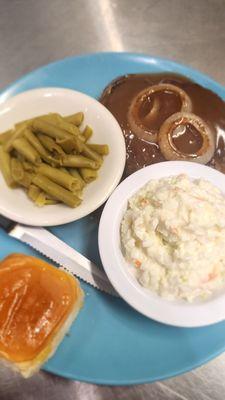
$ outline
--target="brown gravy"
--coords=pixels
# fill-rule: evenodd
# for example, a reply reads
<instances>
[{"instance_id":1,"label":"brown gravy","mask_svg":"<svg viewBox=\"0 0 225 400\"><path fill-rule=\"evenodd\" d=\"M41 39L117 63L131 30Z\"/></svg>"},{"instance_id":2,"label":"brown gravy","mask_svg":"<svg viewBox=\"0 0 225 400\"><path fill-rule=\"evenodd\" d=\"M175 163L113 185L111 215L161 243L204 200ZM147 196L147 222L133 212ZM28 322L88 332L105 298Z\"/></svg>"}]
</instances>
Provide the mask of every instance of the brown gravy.
<instances>
[{"instance_id":1,"label":"brown gravy","mask_svg":"<svg viewBox=\"0 0 225 400\"><path fill-rule=\"evenodd\" d=\"M181 75L166 73L159 74L131 74L120 77L111 82L105 89L101 95L100 100L112 113L118 121L123 131L125 138L127 150L127 159L125 171L126 176L145 166L166 160L161 152L157 143L152 143L139 138L133 133L129 125L127 117L130 104L132 100L139 92L148 87L160 83L168 83L176 85L185 91L191 99L192 103L192 112L200 117L212 127L216 142L216 149L213 157L209 165L225 173L225 102L216 94ZM181 103L179 96L173 92L168 91L153 94L146 99L139 111L140 118L143 118L143 124L154 133L158 131L162 123L171 115L180 111ZM201 136L198 132L191 124L187 124L182 132L174 132L172 139L176 147L185 154L195 153L201 146L202 142ZM154 101L159 101L160 107L157 118L153 118L149 123L145 117L154 105Z\"/></svg>"},{"instance_id":2,"label":"brown gravy","mask_svg":"<svg viewBox=\"0 0 225 400\"><path fill-rule=\"evenodd\" d=\"M202 148L203 141L202 137L198 131L194 126L190 124L187 124L182 127L179 127L173 131L172 135L172 140L175 146L181 153L186 154L194 154Z\"/></svg>"}]
</instances>

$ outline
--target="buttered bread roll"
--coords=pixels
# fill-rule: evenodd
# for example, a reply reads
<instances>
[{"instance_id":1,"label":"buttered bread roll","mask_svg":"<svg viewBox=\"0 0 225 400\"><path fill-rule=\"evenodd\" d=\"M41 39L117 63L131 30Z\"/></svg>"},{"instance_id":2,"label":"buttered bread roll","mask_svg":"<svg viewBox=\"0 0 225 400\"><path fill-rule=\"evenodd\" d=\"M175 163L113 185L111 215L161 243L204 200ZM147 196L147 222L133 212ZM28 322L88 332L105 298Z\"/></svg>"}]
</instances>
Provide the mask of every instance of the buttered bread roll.
<instances>
[{"instance_id":1,"label":"buttered bread roll","mask_svg":"<svg viewBox=\"0 0 225 400\"><path fill-rule=\"evenodd\" d=\"M12 368L17 370L25 377L29 377L37 371L47 359L53 355L78 313L83 303L84 294L79 284L78 280L68 273L56 268L40 259L22 254L12 254L4 259L0 264L0 358L8 363Z\"/></svg>"}]
</instances>

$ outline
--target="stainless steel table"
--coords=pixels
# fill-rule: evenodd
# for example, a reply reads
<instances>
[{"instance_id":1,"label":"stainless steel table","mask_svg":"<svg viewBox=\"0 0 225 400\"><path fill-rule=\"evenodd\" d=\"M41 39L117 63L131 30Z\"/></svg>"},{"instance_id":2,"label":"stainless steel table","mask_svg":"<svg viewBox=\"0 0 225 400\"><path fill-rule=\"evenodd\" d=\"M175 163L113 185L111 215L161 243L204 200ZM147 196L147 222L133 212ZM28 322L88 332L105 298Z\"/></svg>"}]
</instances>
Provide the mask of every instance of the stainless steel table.
<instances>
[{"instance_id":1,"label":"stainless steel table","mask_svg":"<svg viewBox=\"0 0 225 400\"><path fill-rule=\"evenodd\" d=\"M0 0L0 89L25 73L44 64L64 57L88 52L107 51L139 51L176 60L196 68L208 74L221 83L225 85L225 0L88 0ZM31 400L92 399L96 400L112 398L135 400L144 398L162 400L166 399L219 400L225 397L225 354L199 369L169 380L152 384L124 388L103 387L70 381L41 372L29 380L24 380L14 373L4 368L0 369L0 400Z\"/></svg>"}]
</instances>

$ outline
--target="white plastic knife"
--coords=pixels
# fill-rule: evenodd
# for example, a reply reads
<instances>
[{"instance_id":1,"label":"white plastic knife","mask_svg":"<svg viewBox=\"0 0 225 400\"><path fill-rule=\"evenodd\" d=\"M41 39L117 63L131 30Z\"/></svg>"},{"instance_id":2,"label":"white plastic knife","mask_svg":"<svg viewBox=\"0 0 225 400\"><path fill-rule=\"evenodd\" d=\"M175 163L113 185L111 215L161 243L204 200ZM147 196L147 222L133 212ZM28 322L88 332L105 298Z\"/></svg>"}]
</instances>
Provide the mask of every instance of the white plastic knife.
<instances>
[{"instance_id":1,"label":"white plastic knife","mask_svg":"<svg viewBox=\"0 0 225 400\"><path fill-rule=\"evenodd\" d=\"M46 229L27 226L16 223L0 215L0 226L11 236L29 245L39 252L55 262L59 265L59 267L70 272L96 288L107 293L118 297L117 293L109 281L104 271L100 270L95 264L48 231Z\"/></svg>"}]
</instances>

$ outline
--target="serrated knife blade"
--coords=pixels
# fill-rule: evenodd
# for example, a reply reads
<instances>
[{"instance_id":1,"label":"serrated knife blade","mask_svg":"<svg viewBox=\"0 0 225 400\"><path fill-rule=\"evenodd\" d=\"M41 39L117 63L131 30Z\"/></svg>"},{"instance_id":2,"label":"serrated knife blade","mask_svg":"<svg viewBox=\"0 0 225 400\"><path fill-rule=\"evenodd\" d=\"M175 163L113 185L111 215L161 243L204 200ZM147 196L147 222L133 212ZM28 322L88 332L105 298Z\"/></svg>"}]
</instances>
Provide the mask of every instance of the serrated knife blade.
<instances>
[{"instance_id":1,"label":"serrated knife blade","mask_svg":"<svg viewBox=\"0 0 225 400\"><path fill-rule=\"evenodd\" d=\"M96 288L109 294L118 297L117 293L109 281L105 273L101 270L92 262L44 228L33 227L15 223L7 218L0 216L0 226L11 236L29 245L36 250L50 259L57 263L59 267L70 272Z\"/></svg>"}]
</instances>

